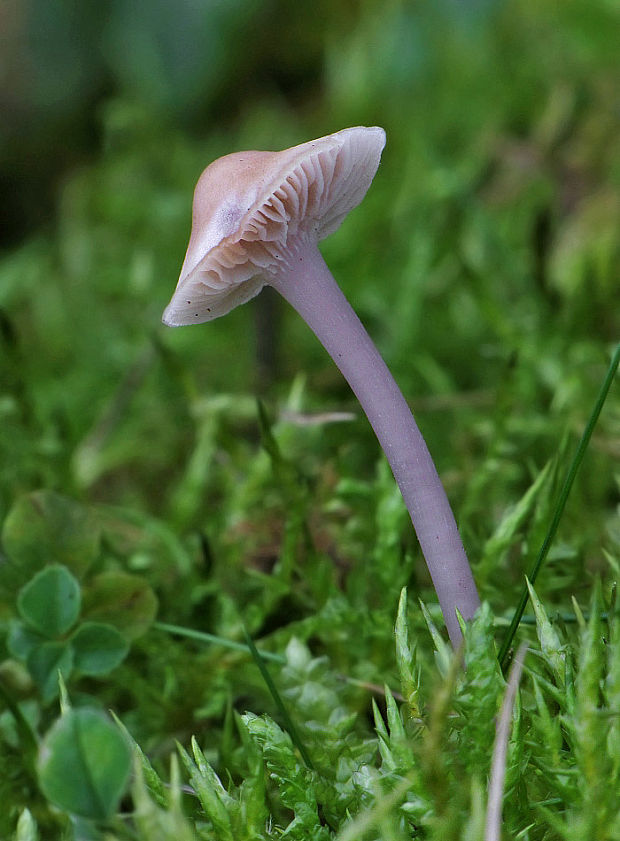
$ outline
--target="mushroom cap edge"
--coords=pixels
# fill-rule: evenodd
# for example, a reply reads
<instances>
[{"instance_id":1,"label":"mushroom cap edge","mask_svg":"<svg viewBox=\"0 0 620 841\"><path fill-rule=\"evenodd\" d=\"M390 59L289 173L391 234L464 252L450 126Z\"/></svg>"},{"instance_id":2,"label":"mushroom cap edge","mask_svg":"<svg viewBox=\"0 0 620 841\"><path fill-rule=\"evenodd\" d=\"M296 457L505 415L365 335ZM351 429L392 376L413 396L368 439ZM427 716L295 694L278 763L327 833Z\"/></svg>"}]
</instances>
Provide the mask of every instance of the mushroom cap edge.
<instances>
[{"instance_id":1,"label":"mushroom cap edge","mask_svg":"<svg viewBox=\"0 0 620 841\"><path fill-rule=\"evenodd\" d=\"M237 152L217 159L204 170L197 183L194 195L191 236L178 284L161 320L170 327L207 322L224 314L258 294L267 281L269 272L281 261L290 237L302 232L319 240L336 231L348 213L362 201L375 175L385 143L385 132L381 127L351 127L279 152Z\"/></svg>"}]
</instances>

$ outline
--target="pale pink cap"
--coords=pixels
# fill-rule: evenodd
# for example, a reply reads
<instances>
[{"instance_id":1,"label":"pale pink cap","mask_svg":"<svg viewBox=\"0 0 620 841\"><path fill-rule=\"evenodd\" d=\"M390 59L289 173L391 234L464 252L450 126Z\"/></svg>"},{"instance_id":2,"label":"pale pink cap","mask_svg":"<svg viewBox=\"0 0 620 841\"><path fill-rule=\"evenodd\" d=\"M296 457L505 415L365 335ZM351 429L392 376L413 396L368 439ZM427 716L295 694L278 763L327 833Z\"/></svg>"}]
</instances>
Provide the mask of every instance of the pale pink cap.
<instances>
[{"instance_id":1,"label":"pale pink cap","mask_svg":"<svg viewBox=\"0 0 620 841\"><path fill-rule=\"evenodd\" d=\"M247 151L227 155L211 163L201 175L194 193L191 236L177 287L162 319L168 326L179 326L207 321L220 316L255 296L268 281L268 277L287 256L287 246L299 233L320 240L337 230L347 214L362 201L377 170L385 141L385 132L379 127L354 127L278 152Z\"/></svg>"}]
</instances>

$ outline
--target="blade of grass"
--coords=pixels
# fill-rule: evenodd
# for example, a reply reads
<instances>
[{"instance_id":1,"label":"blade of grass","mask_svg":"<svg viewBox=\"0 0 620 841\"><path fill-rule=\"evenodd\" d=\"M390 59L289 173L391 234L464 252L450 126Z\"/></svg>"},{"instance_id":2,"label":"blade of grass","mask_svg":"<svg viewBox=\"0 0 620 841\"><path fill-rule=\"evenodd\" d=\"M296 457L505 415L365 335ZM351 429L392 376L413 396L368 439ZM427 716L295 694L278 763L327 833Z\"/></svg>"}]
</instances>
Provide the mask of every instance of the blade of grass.
<instances>
[{"instance_id":1,"label":"blade of grass","mask_svg":"<svg viewBox=\"0 0 620 841\"><path fill-rule=\"evenodd\" d=\"M533 586L538 574L546 558L558 528L569 495L577 473L581 464L593 432L613 381L620 361L620 344L618 344L612 357L610 365L598 395L593 409L580 440L560 492L553 517L544 541L528 577ZM508 662L511 645L529 598L528 588L525 584L522 593L506 635L501 646L498 657L502 671L505 671Z\"/></svg>"},{"instance_id":2,"label":"blade of grass","mask_svg":"<svg viewBox=\"0 0 620 841\"><path fill-rule=\"evenodd\" d=\"M189 628L172 624L160 622L154 622L152 627L161 631L197 640L206 643L214 644L250 655L254 657L254 651L259 659L273 661L282 665L286 663L285 657L275 653L264 651L260 651L253 645L253 650L247 645L204 632Z\"/></svg>"},{"instance_id":3,"label":"blade of grass","mask_svg":"<svg viewBox=\"0 0 620 841\"><path fill-rule=\"evenodd\" d=\"M302 740L270 675L263 660L244 624L244 632L248 646L263 678L281 715L284 724L292 740L299 752L306 767L311 770L315 770L314 765Z\"/></svg>"},{"instance_id":4,"label":"blade of grass","mask_svg":"<svg viewBox=\"0 0 620 841\"><path fill-rule=\"evenodd\" d=\"M580 622L580 618L573 614L555 612L549 614L549 618L555 622L561 622L565 624L574 624ZM536 626L536 616L522 616L520 623L522 625ZM606 621L616 616L620 615L619 611L612 612L606 611L602 611L600 615L602 621ZM494 619L494 625L497 627L505 627L510 624L508 620L501 617ZM582 617L586 622L590 617L590 613L585 612Z\"/></svg>"}]
</instances>

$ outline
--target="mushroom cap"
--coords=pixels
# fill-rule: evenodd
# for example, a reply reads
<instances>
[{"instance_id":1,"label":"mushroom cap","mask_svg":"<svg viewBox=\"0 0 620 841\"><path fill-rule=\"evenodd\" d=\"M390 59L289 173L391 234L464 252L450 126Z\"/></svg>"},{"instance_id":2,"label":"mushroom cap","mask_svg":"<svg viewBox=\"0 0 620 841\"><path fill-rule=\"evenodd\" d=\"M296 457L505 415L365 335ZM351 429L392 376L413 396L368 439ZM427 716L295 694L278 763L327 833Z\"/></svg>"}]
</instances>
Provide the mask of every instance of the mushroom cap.
<instances>
[{"instance_id":1,"label":"mushroom cap","mask_svg":"<svg viewBox=\"0 0 620 841\"><path fill-rule=\"evenodd\" d=\"M189 244L176 289L162 319L168 326L179 326L212 320L254 297L269 280L269 276L286 258L291 239L301 234L319 241L335 231L348 213L362 201L377 170L385 141L385 131L378 127L354 127L278 152L247 151L220 157L206 168L199 179L194 193L192 227Z\"/></svg>"}]
</instances>

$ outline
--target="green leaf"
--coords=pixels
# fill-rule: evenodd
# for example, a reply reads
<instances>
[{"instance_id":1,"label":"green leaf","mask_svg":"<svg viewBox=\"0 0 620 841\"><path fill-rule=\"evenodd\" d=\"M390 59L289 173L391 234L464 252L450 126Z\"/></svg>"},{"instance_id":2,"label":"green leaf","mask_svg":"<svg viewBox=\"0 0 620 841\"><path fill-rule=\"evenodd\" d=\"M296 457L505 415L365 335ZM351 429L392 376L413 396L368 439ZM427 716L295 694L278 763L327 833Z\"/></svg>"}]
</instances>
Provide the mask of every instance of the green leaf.
<instances>
[{"instance_id":1,"label":"green leaf","mask_svg":"<svg viewBox=\"0 0 620 841\"><path fill-rule=\"evenodd\" d=\"M277 783L281 802L296 815L284 833L284 837L321 839L331 837L328 829L321 825L314 774L297 758L290 736L266 715L259 717L251 713L246 713L241 718L253 739L263 752L264 761L271 780Z\"/></svg>"},{"instance_id":2,"label":"green leaf","mask_svg":"<svg viewBox=\"0 0 620 841\"><path fill-rule=\"evenodd\" d=\"M411 748L411 741L406 732L401 715L390 689L386 685L385 690L387 727L374 699L372 701L373 715L379 743L379 750L382 760L382 769L391 772L395 771L399 774L406 774L410 768L412 759Z\"/></svg>"},{"instance_id":3,"label":"green leaf","mask_svg":"<svg viewBox=\"0 0 620 841\"><path fill-rule=\"evenodd\" d=\"M9 629L6 642L8 650L11 656L20 661L25 661L32 650L48 640L39 633L27 627L24 623L16 619L12 619L9 624Z\"/></svg>"},{"instance_id":4,"label":"green leaf","mask_svg":"<svg viewBox=\"0 0 620 841\"><path fill-rule=\"evenodd\" d=\"M47 641L32 649L26 661L27 667L33 679L38 686L44 699L48 702L58 694L58 677L59 671L66 680L73 669L73 652L68 642Z\"/></svg>"},{"instance_id":5,"label":"green leaf","mask_svg":"<svg viewBox=\"0 0 620 841\"><path fill-rule=\"evenodd\" d=\"M17 823L16 832L14 838L15 841L37 841L39 836L36 823L30 811L26 808L21 813Z\"/></svg>"},{"instance_id":6,"label":"green leaf","mask_svg":"<svg viewBox=\"0 0 620 841\"><path fill-rule=\"evenodd\" d=\"M121 663L128 653L129 647L128 643L116 628L105 623L85 622L78 627L71 639L71 644L74 654L74 664L76 669L87 675L102 675L109 672Z\"/></svg>"},{"instance_id":7,"label":"green leaf","mask_svg":"<svg viewBox=\"0 0 620 841\"><path fill-rule=\"evenodd\" d=\"M160 808L166 808L169 802L169 793L160 777L153 767L147 756L126 727L113 711L112 716L117 726L124 736L127 742L131 746L134 756L135 781L134 788L137 782L140 796L148 794Z\"/></svg>"},{"instance_id":8,"label":"green leaf","mask_svg":"<svg viewBox=\"0 0 620 841\"><path fill-rule=\"evenodd\" d=\"M38 745L37 738L35 732L39 717L39 705L33 700L29 702L19 703L12 693L5 685L6 669L6 664L2 671L2 677L0 681L0 698L7 708L0 715L0 735L5 745L3 749L3 755L7 757L6 746L15 747L19 746L24 769L30 772Z\"/></svg>"},{"instance_id":9,"label":"green leaf","mask_svg":"<svg viewBox=\"0 0 620 841\"><path fill-rule=\"evenodd\" d=\"M244 826L248 839L259 838L261 831L270 817L265 798L266 781L261 750L252 739L247 727L239 714L234 713L241 742L243 754L248 770L239 789L239 807L238 816L243 820Z\"/></svg>"},{"instance_id":10,"label":"green leaf","mask_svg":"<svg viewBox=\"0 0 620 841\"><path fill-rule=\"evenodd\" d=\"M435 660L440 673L444 676L448 674L452 663L452 652L449 646L443 639L432 619L429 611L425 604L420 600L420 605L422 612L435 646Z\"/></svg>"},{"instance_id":11,"label":"green leaf","mask_svg":"<svg viewBox=\"0 0 620 841\"><path fill-rule=\"evenodd\" d=\"M145 633L154 621L157 614L158 600L150 585L141 577L121 572L108 572L97 575L84 591L83 616L91 620L112 625L127 639L132 640Z\"/></svg>"},{"instance_id":12,"label":"green leaf","mask_svg":"<svg viewBox=\"0 0 620 841\"><path fill-rule=\"evenodd\" d=\"M551 475L550 464L547 464L538 474L535 480L522 497L514 504L508 507L494 532L487 540L484 546L481 558L476 569L476 578L477 582L485 581L497 571L503 564L510 548L515 546L520 532L525 526L533 511L541 493Z\"/></svg>"},{"instance_id":13,"label":"green leaf","mask_svg":"<svg viewBox=\"0 0 620 841\"><path fill-rule=\"evenodd\" d=\"M49 638L58 637L70 629L76 622L80 611L81 597L79 584L73 575L63 566L56 565L45 568L23 587L19 594L17 604L18 610L23 619L31 628Z\"/></svg>"},{"instance_id":14,"label":"green leaf","mask_svg":"<svg viewBox=\"0 0 620 841\"><path fill-rule=\"evenodd\" d=\"M194 738L192 738L193 759L181 745L177 745L183 762L188 772L191 784L205 813L213 824L221 841L234 841L234 835L232 825L232 815L239 805L227 792L216 773L207 761Z\"/></svg>"},{"instance_id":15,"label":"green leaf","mask_svg":"<svg viewBox=\"0 0 620 841\"><path fill-rule=\"evenodd\" d=\"M60 809L79 816L97 820L109 819L116 810L129 776L131 765L131 751L120 731L101 713L95 710L83 708L69 711L58 719L44 739L39 753L38 770L41 788L46 797Z\"/></svg>"},{"instance_id":16,"label":"green leaf","mask_svg":"<svg viewBox=\"0 0 620 841\"><path fill-rule=\"evenodd\" d=\"M526 583L528 589L530 600L534 610L536 621L536 629L542 652L547 663L556 680L558 687L563 688L565 683L566 665L566 652L558 633L550 621L542 603L536 593L527 576Z\"/></svg>"},{"instance_id":17,"label":"green leaf","mask_svg":"<svg viewBox=\"0 0 620 841\"><path fill-rule=\"evenodd\" d=\"M2 531L2 544L7 555L0 560L0 593L13 595L22 585L46 564L63 564L80 579L92 563L99 551L100 529L94 517L88 509L72 500L48 490L41 490L26 495L18 499L6 517Z\"/></svg>"},{"instance_id":18,"label":"green leaf","mask_svg":"<svg viewBox=\"0 0 620 841\"><path fill-rule=\"evenodd\" d=\"M182 789L176 755L171 756L170 782L166 790L160 780L161 794L153 798L153 790L145 778L146 768L140 758L134 761L134 769L131 794L134 808L132 817L137 831L132 837L136 839L168 841L199 841L199 837L193 826L193 822L184 816ZM205 834L200 838L207 838Z\"/></svg>"},{"instance_id":19,"label":"green leaf","mask_svg":"<svg viewBox=\"0 0 620 841\"><path fill-rule=\"evenodd\" d=\"M464 765L473 774L478 774L486 780L496 734L495 718L500 708L505 685L498 662L493 633L493 616L487 602L483 602L472 621L465 627L464 642L464 674L457 684L454 697L454 706L459 715L454 721L461 747Z\"/></svg>"},{"instance_id":20,"label":"green leaf","mask_svg":"<svg viewBox=\"0 0 620 841\"><path fill-rule=\"evenodd\" d=\"M406 700L411 714L414 718L419 718L421 714L421 703L419 695L420 677L420 671L416 661L416 647L410 645L407 618L407 590L404 586L401 591L395 627L396 656L403 696Z\"/></svg>"}]
</instances>

